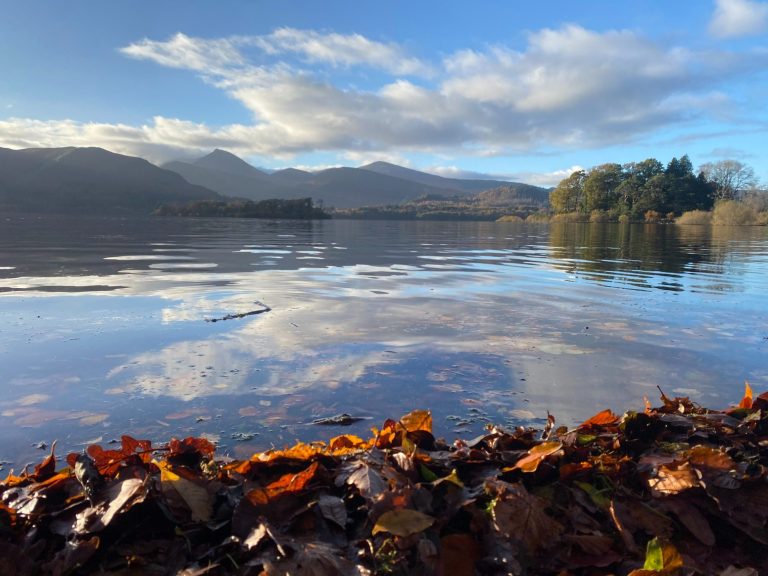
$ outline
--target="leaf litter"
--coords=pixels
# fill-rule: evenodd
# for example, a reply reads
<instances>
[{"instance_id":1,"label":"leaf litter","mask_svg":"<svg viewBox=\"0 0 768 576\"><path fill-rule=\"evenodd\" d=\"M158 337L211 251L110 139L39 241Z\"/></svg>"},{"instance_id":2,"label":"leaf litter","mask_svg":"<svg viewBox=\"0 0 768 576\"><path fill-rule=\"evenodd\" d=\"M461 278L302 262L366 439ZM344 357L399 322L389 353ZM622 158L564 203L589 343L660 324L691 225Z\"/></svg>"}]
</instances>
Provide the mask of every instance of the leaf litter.
<instances>
[{"instance_id":1,"label":"leaf litter","mask_svg":"<svg viewBox=\"0 0 768 576\"><path fill-rule=\"evenodd\" d=\"M481 437L448 443L433 436L431 412L419 409L373 430L369 440L352 435L258 453L243 461L215 458L213 443L203 438L174 439L161 447L125 435L113 450L92 443L82 454L68 454L65 466L58 468L54 445L41 464L0 481L0 573L8 576L105 574L110 575L371 575L578 574L751 576L768 571L768 392L756 397L748 384L740 403L724 411L708 410L683 397L670 398L661 392L662 406L619 416L605 409L574 429L558 427L550 414L544 430L521 427L509 430L489 425Z\"/></svg>"}]
</instances>

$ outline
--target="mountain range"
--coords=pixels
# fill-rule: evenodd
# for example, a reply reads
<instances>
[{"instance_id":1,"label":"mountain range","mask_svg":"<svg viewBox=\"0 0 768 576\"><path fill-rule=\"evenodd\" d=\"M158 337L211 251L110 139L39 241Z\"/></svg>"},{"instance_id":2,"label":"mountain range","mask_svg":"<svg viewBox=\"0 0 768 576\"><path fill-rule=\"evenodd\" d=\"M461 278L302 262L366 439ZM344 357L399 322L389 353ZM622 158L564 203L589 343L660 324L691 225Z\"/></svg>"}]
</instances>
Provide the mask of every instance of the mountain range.
<instances>
[{"instance_id":1,"label":"mountain range","mask_svg":"<svg viewBox=\"0 0 768 576\"><path fill-rule=\"evenodd\" d=\"M0 212L148 214L161 205L166 204L211 199L222 199L220 195L206 188L190 183L173 171L162 169L143 159L112 153L100 148L68 148L36 148L17 150L0 148Z\"/></svg>"},{"instance_id":2,"label":"mountain range","mask_svg":"<svg viewBox=\"0 0 768 576\"><path fill-rule=\"evenodd\" d=\"M218 149L194 161L173 161L158 167L143 159L113 153L100 148L69 148L0 149L0 211L124 213L148 214L161 205L206 200L220 200L230 197L253 200L311 198L327 207L346 208L399 204L421 198L464 199L492 190L495 201L512 204L524 201L530 205L546 205L548 198L548 189L519 183L491 180L445 178L384 162L376 162L356 168L342 167L311 172L290 168L269 173L255 167L233 154Z\"/></svg>"},{"instance_id":3,"label":"mountain range","mask_svg":"<svg viewBox=\"0 0 768 576\"><path fill-rule=\"evenodd\" d=\"M218 149L201 158L190 162L173 161L162 166L176 172L192 183L200 185L222 194L257 200L272 198L297 198L309 196L327 206L346 208L395 204L428 196L437 197L461 197L504 186L511 195L518 194L539 204L547 204L548 189L520 183L492 180L447 178L379 161L356 168L347 167L331 168L315 172L311 172L290 168L269 173L257 169L231 153Z\"/></svg>"}]
</instances>

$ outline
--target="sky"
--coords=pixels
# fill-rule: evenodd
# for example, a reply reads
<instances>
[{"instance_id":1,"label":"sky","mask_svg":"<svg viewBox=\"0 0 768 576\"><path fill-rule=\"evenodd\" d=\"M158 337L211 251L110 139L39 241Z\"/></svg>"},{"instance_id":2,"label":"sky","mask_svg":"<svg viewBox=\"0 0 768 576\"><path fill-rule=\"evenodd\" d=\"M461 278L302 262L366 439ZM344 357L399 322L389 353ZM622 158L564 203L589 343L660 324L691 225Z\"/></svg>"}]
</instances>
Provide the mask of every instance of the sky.
<instances>
[{"instance_id":1,"label":"sky","mask_svg":"<svg viewBox=\"0 0 768 576\"><path fill-rule=\"evenodd\" d=\"M353 166L383 160L447 176L492 176L551 186L572 171L609 162L623 163L654 157L664 162L687 153L695 165L732 158L752 166L763 185L768 183L768 0L493 1L413 0L330 1L187 0L179 1L0 1L0 148L100 146L119 153L141 156L155 163L202 156L217 147L228 150L263 168Z\"/></svg>"}]
</instances>

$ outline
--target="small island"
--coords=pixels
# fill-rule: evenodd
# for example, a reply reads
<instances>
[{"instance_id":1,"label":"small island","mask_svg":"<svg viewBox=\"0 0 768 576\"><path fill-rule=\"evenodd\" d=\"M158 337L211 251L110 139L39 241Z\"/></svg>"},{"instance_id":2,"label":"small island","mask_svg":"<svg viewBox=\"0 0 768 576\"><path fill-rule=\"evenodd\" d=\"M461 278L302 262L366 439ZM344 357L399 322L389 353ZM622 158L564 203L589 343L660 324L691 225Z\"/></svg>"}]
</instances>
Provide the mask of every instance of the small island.
<instances>
[{"instance_id":1,"label":"small island","mask_svg":"<svg viewBox=\"0 0 768 576\"><path fill-rule=\"evenodd\" d=\"M330 215L320 207L314 205L312 198L300 198L298 199L273 199L258 201L243 200L237 199L230 201L216 201L210 200L198 201L185 204L177 204L163 205L153 213L160 216L209 217L287 219L329 219Z\"/></svg>"}]
</instances>

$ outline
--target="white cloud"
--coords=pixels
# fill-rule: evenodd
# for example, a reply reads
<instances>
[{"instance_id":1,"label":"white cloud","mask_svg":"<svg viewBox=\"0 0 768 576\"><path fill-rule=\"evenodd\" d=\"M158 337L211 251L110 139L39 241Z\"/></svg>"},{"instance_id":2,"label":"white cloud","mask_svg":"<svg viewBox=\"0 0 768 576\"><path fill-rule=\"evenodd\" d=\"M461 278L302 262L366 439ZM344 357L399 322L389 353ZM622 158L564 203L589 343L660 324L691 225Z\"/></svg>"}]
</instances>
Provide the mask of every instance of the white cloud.
<instances>
[{"instance_id":1,"label":"white cloud","mask_svg":"<svg viewBox=\"0 0 768 576\"><path fill-rule=\"evenodd\" d=\"M190 37L182 33L178 33L166 41L154 41L147 38L120 49L122 53L132 58L142 60L149 60L166 67L185 69L214 74L228 74L236 67L245 65L246 61L232 39L206 39Z\"/></svg>"},{"instance_id":2,"label":"white cloud","mask_svg":"<svg viewBox=\"0 0 768 576\"><path fill-rule=\"evenodd\" d=\"M768 29L768 3L749 0L716 0L716 8L709 25L710 33L717 37L724 38L750 36L765 33Z\"/></svg>"},{"instance_id":3,"label":"white cloud","mask_svg":"<svg viewBox=\"0 0 768 576\"><path fill-rule=\"evenodd\" d=\"M410 57L400 45L379 43L359 35L344 35L282 28L266 36L206 39L177 34L166 41L144 39L121 49L127 56L198 73L204 82L225 92L253 114L253 123L214 127L179 119L156 117L145 125L135 126L13 119L0 122L0 145L13 146L97 145L158 160L221 147L239 154L289 159L293 154L317 151L336 152L352 159L396 158L411 152L439 153L449 158L459 155L488 156L623 144L664 128L676 127L724 113L738 113L738 106L717 89L723 84L768 64L768 53L699 53L655 43L633 31L596 32L571 25L532 33L524 51L501 46L457 52L432 65ZM369 66L390 73L376 86L365 90L337 83L325 67ZM396 77L403 74L423 74L434 72L431 82ZM288 55L313 64L306 70Z\"/></svg>"},{"instance_id":4,"label":"white cloud","mask_svg":"<svg viewBox=\"0 0 768 576\"><path fill-rule=\"evenodd\" d=\"M269 54L280 54L288 52L297 53L303 56L310 62L319 62L346 67L360 65L375 67L398 75L431 75L433 72L431 67L417 58L411 57L396 43L384 43L373 41L359 34L320 33L316 31L291 28L281 28L268 35L253 38L250 42L259 47Z\"/></svg>"},{"instance_id":5,"label":"white cloud","mask_svg":"<svg viewBox=\"0 0 768 576\"><path fill-rule=\"evenodd\" d=\"M499 174L494 174L470 171L464 170L455 166L435 166L427 168L426 171L440 176L450 178L494 180L498 180L520 182L545 187L556 186L562 179L567 177L574 172L585 169L581 166L575 165L568 168L556 170L551 172L534 172L530 171Z\"/></svg>"}]
</instances>

